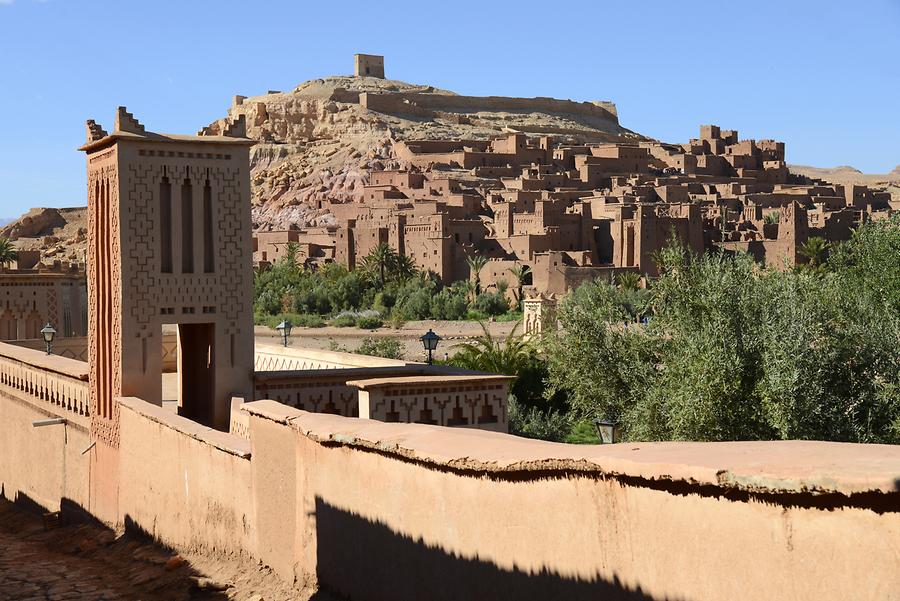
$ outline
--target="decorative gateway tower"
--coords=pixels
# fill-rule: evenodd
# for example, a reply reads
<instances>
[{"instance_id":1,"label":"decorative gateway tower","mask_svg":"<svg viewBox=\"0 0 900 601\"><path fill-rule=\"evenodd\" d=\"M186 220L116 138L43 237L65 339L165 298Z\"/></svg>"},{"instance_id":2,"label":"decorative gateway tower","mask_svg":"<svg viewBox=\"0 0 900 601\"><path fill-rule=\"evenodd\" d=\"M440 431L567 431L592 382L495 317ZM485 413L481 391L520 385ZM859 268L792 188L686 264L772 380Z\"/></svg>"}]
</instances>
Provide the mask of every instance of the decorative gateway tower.
<instances>
[{"instance_id":1,"label":"decorative gateway tower","mask_svg":"<svg viewBox=\"0 0 900 601\"><path fill-rule=\"evenodd\" d=\"M178 331L179 414L217 429L228 429L231 396L252 396L253 344L249 150L254 141L247 139L244 117L226 127L221 135L168 135L149 132L123 107L119 107L114 131L108 135L95 121L87 121L88 143L79 149L87 153L89 222L88 280L90 389L93 437L114 448L118 446L118 396L134 396L159 405L162 400L162 325L175 324Z\"/></svg>"}]
</instances>

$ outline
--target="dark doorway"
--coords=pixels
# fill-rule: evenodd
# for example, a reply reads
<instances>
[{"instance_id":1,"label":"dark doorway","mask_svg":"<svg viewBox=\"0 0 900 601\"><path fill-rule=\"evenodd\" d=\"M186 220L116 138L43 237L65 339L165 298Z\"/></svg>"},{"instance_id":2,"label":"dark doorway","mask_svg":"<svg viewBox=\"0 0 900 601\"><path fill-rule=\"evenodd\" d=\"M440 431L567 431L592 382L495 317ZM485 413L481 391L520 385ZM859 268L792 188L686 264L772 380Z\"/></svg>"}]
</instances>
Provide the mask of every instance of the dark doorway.
<instances>
[{"instance_id":1,"label":"dark doorway","mask_svg":"<svg viewBox=\"0 0 900 601\"><path fill-rule=\"evenodd\" d=\"M598 259L600 264L608 264L613 262L614 244L611 234L609 220L600 220L597 226L594 230L594 241L596 245L598 254Z\"/></svg>"},{"instance_id":2,"label":"dark doorway","mask_svg":"<svg viewBox=\"0 0 900 601\"><path fill-rule=\"evenodd\" d=\"M179 324L178 331L179 414L201 424L212 427L215 389L215 324L202 323L200 324Z\"/></svg>"}]
</instances>

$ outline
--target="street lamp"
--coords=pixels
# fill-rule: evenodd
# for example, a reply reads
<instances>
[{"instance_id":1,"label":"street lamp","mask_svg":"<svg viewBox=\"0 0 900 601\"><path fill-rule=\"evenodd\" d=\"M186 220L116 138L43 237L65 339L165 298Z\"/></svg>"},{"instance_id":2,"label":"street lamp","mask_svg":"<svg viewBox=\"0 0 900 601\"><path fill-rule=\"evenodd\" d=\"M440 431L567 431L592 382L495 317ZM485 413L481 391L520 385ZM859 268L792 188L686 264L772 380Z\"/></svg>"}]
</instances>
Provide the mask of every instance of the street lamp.
<instances>
[{"instance_id":1,"label":"street lamp","mask_svg":"<svg viewBox=\"0 0 900 601\"><path fill-rule=\"evenodd\" d=\"M290 321L284 320L274 328L278 331L282 338L283 346L288 346L288 340L290 336L292 328L293 327Z\"/></svg>"},{"instance_id":2,"label":"street lamp","mask_svg":"<svg viewBox=\"0 0 900 601\"><path fill-rule=\"evenodd\" d=\"M618 434L615 422L608 420L594 419L593 423L596 429L601 444L606 444L615 443L618 436Z\"/></svg>"},{"instance_id":3,"label":"street lamp","mask_svg":"<svg viewBox=\"0 0 900 601\"><path fill-rule=\"evenodd\" d=\"M55 328L48 322L40 331L41 334L46 345L46 351L48 355L52 354L52 343L54 339L56 332Z\"/></svg>"},{"instance_id":4,"label":"street lamp","mask_svg":"<svg viewBox=\"0 0 900 601\"><path fill-rule=\"evenodd\" d=\"M420 337L424 347L428 354L428 365L433 365L433 353L441 340L441 337L434 333L432 329L429 329L424 335Z\"/></svg>"}]
</instances>

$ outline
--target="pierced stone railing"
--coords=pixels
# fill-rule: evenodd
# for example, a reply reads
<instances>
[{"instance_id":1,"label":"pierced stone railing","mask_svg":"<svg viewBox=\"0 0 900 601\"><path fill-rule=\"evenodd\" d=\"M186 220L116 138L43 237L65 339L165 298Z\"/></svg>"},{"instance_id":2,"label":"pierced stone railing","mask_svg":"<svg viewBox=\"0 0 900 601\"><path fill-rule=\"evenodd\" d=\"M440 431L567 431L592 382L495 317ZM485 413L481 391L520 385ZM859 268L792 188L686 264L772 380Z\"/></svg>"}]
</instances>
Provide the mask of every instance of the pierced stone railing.
<instances>
[{"instance_id":1,"label":"pierced stone railing","mask_svg":"<svg viewBox=\"0 0 900 601\"><path fill-rule=\"evenodd\" d=\"M64 417L79 425L90 427L90 397L88 380L89 374L87 363L9 344L0 343L0 390L30 403L52 414Z\"/></svg>"},{"instance_id":2,"label":"pierced stone railing","mask_svg":"<svg viewBox=\"0 0 900 601\"><path fill-rule=\"evenodd\" d=\"M315 369L288 371L256 372L254 378L254 400L273 400L285 405L313 413L327 413L350 417L360 417L390 422L423 423L454 427L467 427L507 432L507 388L515 378L493 374L487 374L451 367L410 364L404 366ZM234 418L241 410L232 408L232 431L239 434L242 424Z\"/></svg>"},{"instance_id":3,"label":"pierced stone railing","mask_svg":"<svg viewBox=\"0 0 900 601\"><path fill-rule=\"evenodd\" d=\"M283 347L272 344L257 344L255 350L255 372L295 371L358 368L401 367L411 364L401 360L387 359L356 354L296 347Z\"/></svg>"}]
</instances>

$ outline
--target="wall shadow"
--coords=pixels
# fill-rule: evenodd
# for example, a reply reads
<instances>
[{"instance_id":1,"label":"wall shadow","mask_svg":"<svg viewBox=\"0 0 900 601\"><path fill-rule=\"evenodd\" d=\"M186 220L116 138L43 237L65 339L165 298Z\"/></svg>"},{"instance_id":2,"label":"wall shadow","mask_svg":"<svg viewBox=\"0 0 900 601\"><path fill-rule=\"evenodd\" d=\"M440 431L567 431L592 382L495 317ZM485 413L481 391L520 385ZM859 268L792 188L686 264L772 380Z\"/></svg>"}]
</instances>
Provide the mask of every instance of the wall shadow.
<instances>
[{"instance_id":1,"label":"wall shadow","mask_svg":"<svg viewBox=\"0 0 900 601\"><path fill-rule=\"evenodd\" d=\"M60 512L54 512L26 494L18 492L13 500L6 497L6 490L0 490L0 539L13 539L26 544L34 555L56 564L77 566L82 575L80 579L53 585L61 588L60 593L77 593L77 589L65 590L70 586L88 579L93 583L103 581L105 586L122 598L167 599L188 598L209 601L226 601L231 598L224 590L199 590L197 585L206 575L194 570L186 560L173 567L165 564L177 553L156 541L127 516L124 534L119 534L94 517L81 505L69 499L61 499ZM35 582L39 587L47 583ZM46 516L55 516L50 521Z\"/></svg>"},{"instance_id":2,"label":"wall shadow","mask_svg":"<svg viewBox=\"0 0 900 601\"><path fill-rule=\"evenodd\" d=\"M572 579L546 568L534 574L517 568L505 569L487 560L463 557L395 532L387 525L335 507L320 497L316 497L317 575L320 586L353 600L415 601L426 599L431 601L484 600L490 599L591 601L663 601L641 591L627 588L615 579L611 582L598 577L593 580Z\"/></svg>"}]
</instances>

